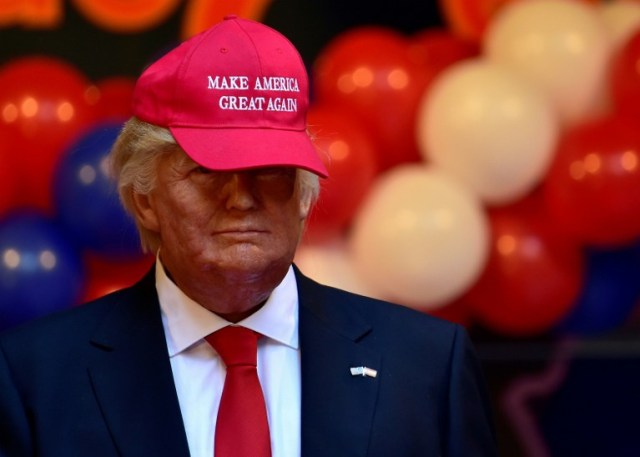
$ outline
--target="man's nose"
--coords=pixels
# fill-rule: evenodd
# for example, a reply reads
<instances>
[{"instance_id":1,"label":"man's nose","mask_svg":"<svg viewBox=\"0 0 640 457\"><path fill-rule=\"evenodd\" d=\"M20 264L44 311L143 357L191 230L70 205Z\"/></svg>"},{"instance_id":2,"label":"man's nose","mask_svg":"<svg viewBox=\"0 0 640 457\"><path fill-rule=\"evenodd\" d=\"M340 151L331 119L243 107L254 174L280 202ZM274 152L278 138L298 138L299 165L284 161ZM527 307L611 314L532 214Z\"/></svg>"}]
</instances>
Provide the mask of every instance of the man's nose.
<instances>
[{"instance_id":1,"label":"man's nose","mask_svg":"<svg viewBox=\"0 0 640 457\"><path fill-rule=\"evenodd\" d=\"M237 172L235 173L231 173L224 187L223 192L226 199L226 205L227 209L233 209L246 210L254 208L257 202L256 198L254 181L249 173L243 172Z\"/></svg>"}]
</instances>

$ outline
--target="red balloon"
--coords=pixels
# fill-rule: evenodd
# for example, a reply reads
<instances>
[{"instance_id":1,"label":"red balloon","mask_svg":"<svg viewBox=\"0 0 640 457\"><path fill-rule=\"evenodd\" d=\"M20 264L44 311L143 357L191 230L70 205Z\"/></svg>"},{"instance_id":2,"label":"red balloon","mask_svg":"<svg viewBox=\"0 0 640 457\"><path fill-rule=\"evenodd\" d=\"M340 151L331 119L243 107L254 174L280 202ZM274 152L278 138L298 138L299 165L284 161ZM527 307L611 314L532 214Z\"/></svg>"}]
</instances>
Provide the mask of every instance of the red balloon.
<instances>
[{"instance_id":1,"label":"red balloon","mask_svg":"<svg viewBox=\"0 0 640 457\"><path fill-rule=\"evenodd\" d=\"M118 120L125 120L132 116L132 101L135 84L135 79L126 77L111 77L99 81L89 89L88 94L97 119L101 121Z\"/></svg>"},{"instance_id":2,"label":"red balloon","mask_svg":"<svg viewBox=\"0 0 640 457\"><path fill-rule=\"evenodd\" d=\"M89 104L85 98L85 92L89 85L85 77L69 64L51 57L27 57L11 61L0 68L0 133L10 150L20 151L22 189L21 194L23 203L36 206L46 210L51 207L50 189L53 171L67 143L91 124L93 120L93 113Z\"/></svg>"},{"instance_id":3,"label":"red balloon","mask_svg":"<svg viewBox=\"0 0 640 457\"><path fill-rule=\"evenodd\" d=\"M19 206L19 184L18 159L13 151L9 150L5 144L0 139L0 217L10 210Z\"/></svg>"},{"instance_id":4,"label":"red balloon","mask_svg":"<svg viewBox=\"0 0 640 457\"><path fill-rule=\"evenodd\" d=\"M544 183L545 200L550 212L560 228L583 243L605 247L626 244L640 236L640 130L637 119L614 116L577 126L565 132L559 143L556 155Z\"/></svg>"},{"instance_id":5,"label":"red balloon","mask_svg":"<svg viewBox=\"0 0 640 457\"><path fill-rule=\"evenodd\" d=\"M477 320L491 330L511 336L531 336L548 330L566 316L573 306L582 286L584 263L580 247L566 238L549 225L550 219L545 212L539 196L530 196L511 206L493 209L489 214L492 233L489 260L480 278L462 299L471 307Z\"/></svg>"},{"instance_id":6,"label":"red balloon","mask_svg":"<svg viewBox=\"0 0 640 457\"><path fill-rule=\"evenodd\" d=\"M420 64L415 61L410 51L409 40L392 30L380 27L362 27L349 30L335 39L319 54L313 74L313 81L318 100L323 103L342 106L349 109L364 122L379 148L379 163L382 171L403 162L416 162L421 160L415 134L415 121L418 107L428 81L428 74Z\"/></svg>"},{"instance_id":7,"label":"red balloon","mask_svg":"<svg viewBox=\"0 0 640 457\"><path fill-rule=\"evenodd\" d=\"M349 116L337 107L313 105L308 114L309 130L314 138L314 142L329 172L329 178L321 181L321 191L319 200L307 221L306 240L312 242L324 241L338 235L347 227L378 172L377 150L369 134L353 116Z\"/></svg>"},{"instance_id":8,"label":"red balloon","mask_svg":"<svg viewBox=\"0 0 640 457\"><path fill-rule=\"evenodd\" d=\"M409 49L414 59L428 71L431 77L435 77L443 70L455 63L465 59L476 57L480 55L480 49L477 43L459 37L445 29L441 29L434 28L424 30L414 35L411 40Z\"/></svg>"},{"instance_id":9,"label":"red balloon","mask_svg":"<svg viewBox=\"0 0 640 457\"><path fill-rule=\"evenodd\" d=\"M435 317L459 324L467 327L471 327L473 320L472 311L468 305L460 300L456 300L456 301L435 309L427 309L425 312Z\"/></svg>"},{"instance_id":10,"label":"red balloon","mask_svg":"<svg viewBox=\"0 0 640 457\"><path fill-rule=\"evenodd\" d=\"M151 267L155 261L155 256L151 255L144 256L139 259L123 261L115 261L103 258L95 255L87 254L85 261L87 268L87 272L88 280L86 285L85 292L82 302L86 302L131 285L138 281Z\"/></svg>"},{"instance_id":11,"label":"red balloon","mask_svg":"<svg viewBox=\"0 0 640 457\"><path fill-rule=\"evenodd\" d=\"M454 33L466 39L472 40L476 42L481 42L486 29L499 9L499 8L514 0L439 0L439 5L446 22Z\"/></svg>"},{"instance_id":12,"label":"red balloon","mask_svg":"<svg viewBox=\"0 0 640 457\"><path fill-rule=\"evenodd\" d=\"M637 62L640 62L640 30L632 36L612 58L610 80L610 88L615 111L627 115L640 116L640 67Z\"/></svg>"}]
</instances>

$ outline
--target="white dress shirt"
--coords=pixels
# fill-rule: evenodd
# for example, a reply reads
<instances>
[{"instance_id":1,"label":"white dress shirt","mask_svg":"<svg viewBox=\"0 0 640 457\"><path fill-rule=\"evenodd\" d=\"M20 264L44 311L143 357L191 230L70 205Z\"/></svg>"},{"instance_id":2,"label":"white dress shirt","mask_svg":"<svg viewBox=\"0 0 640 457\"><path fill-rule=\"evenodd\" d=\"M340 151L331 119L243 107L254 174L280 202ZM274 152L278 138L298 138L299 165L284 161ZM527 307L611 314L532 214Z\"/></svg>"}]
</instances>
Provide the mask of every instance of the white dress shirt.
<instances>
[{"instance_id":1,"label":"white dress shirt","mask_svg":"<svg viewBox=\"0 0 640 457\"><path fill-rule=\"evenodd\" d=\"M226 372L225 365L215 351L203 338L209 334L231 324L226 320L202 307L185 295L167 275L159 259L156 263L156 285L162 313L162 319L175 383L191 457L213 457L214 433L218 409ZM300 457L300 354L298 340L298 296L295 276L291 267L284 279L273 292L263 307L237 324L263 334L258 343L258 375L264 392L271 437L272 457Z\"/></svg>"}]
</instances>

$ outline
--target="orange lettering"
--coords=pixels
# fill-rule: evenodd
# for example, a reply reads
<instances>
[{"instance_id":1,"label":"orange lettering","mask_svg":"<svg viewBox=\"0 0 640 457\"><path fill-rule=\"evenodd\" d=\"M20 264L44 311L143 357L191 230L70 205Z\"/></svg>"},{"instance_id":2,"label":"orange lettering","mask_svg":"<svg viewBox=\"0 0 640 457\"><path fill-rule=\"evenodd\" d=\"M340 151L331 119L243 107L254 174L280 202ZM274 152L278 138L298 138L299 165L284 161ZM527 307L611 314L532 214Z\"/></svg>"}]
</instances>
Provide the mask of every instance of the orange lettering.
<instances>
[{"instance_id":1,"label":"orange lettering","mask_svg":"<svg viewBox=\"0 0 640 457\"><path fill-rule=\"evenodd\" d=\"M210 0L191 0L187 5L183 19L182 30L182 38L186 39L208 28L214 24L220 21L227 15L232 14L236 14L241 17L250 19L259 20L264 14L271 0L226 0L222 1Z\"/></svg>"},{"instance_id":2,"label":"orange lettering","mask_svg":"<svg viewBox=\"0 0 640 457\"><path fill-rule=\"evenodd\" d=\"M138 32L156 25L167 18L176 8L181 0L72 0L76 7L85 17L97 25L107 30L118 33Z\"/></svg>"},{"instance_id":3,"label":"orange lettering","mask_svg":"<svg viewBox=\"0 0 640 457\"><path fill-rule=\"evenodd\" d=\"M0 0L0 26L4 26L19 25L34 28L49 28L54 27L60 23L63 16L61 0Z\"/></svg>"}]
</instances>

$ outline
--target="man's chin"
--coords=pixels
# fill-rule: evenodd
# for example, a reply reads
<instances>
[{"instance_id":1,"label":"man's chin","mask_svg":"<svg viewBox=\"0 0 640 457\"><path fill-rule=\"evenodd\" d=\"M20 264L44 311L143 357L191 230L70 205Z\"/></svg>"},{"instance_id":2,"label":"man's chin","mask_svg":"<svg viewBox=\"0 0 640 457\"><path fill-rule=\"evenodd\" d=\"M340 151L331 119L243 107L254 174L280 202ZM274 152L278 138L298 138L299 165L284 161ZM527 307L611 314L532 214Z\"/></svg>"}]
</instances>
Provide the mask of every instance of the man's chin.
<instances>
[{"instance_id":1,"label":"man's chin","mask_svg":"<svg viewBox=\"0 0 640 457\"><path fill-rule=\"evenodd\" d=\"M206 269L226 276L243 277L247 280L258 279L262 277L284 276L292 262L294 258L260 255L256 255L256 247L252 246L250 249L244 250L237 255L213 262L207 262Z\"/></svg>"}]
</instances>

